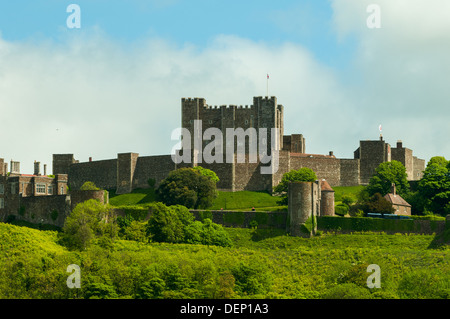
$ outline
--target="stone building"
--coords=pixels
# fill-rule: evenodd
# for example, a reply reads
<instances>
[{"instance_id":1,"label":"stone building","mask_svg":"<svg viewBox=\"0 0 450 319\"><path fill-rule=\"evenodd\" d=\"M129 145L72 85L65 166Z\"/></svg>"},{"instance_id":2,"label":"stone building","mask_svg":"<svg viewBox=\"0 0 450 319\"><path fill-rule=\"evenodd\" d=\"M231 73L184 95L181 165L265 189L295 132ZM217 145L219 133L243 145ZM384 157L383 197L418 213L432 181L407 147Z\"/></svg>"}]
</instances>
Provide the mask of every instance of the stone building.
<instances>
[{"instance_id":1,"label":"stone building","mask_svg":"<svg viewBox=\"0 0 450 319\"><path fill-rule=\"evenodd\" d=\"M6 221L11 218L23 220L37 224L48 224L62 227L67 216L76 204L92 198L104 202L108 200L103 191L75 191L68 193L68 174L57 174L53 176L46 175L46 165L44 165L44 174L42 175L40 169L40 162L34 162L34 174L22 174L20 171L20 162L11 161L11 169L8 173L8 165L4 163L4 159L0 158L0 221Z\"/></svg>"},{"instance_id":2,"label":"stone building","mask_svg":"<svg viewBox=\"0 0 450 319\"><path fill-rule=\"evenodd\" d=\"M317 222L316 217L321 216L334 216L334 191L327 182L326 180L317 180L314 182L295 182L289 183L288 190L288 221L287 230L292 236L309 237L315 234L317 230Z\"/></svg>"},{"instance_id":3,"label":"stone building","mask_svg":"<svg viewBox=\"0 0 450 319\"><path fill-rule=\"evenodd\" d=\"M391 188L391 192L385 195L384 198L390 202L395 210L394 214L399 215L411 216L411 205L407 202L399 195L396 192L396 188L395 184L392 184Z\"/></svg>"},{"instance_id":4,"label":"stone building","mask_svg":"<svg viewBox=\"0 0 450 319\"><path fill-rule=\"evenodd\" d=\"M393 160L399 161L405 166L408 180L412 181L421 179L423 175L423 171L425 170L425 160L415 157L412 150L404 147L401 141L397 142L396 148L391 147L386 141L384 141L381 135L379 140L370 140L360 141L360 146L354 153L354 158L360 160L360 184L368 184L375 171L379 164Z\"/></svg>"},{"instance_id":5,"label":"stone building","mask_svg":"<svg viewBox=\"0 0 450 319\"><path fill-rule=\"evenodd\" d=\"M186 151L188 161L176 163L171 155L141 156L137 153L119 153L115 159L96 161L80 162L75 159L73 154L53 154L53 174L68 174L70 189L78 189L86 181L91 181L103 189L115 189L117 193L127 193L134 189L148 187L148 181L152 180L158 185L171 171L181 167L190 167L199 165L212 170L217 174L220 180L217 185L218 189L233 191L246 190L259 191L263 190L270 191L279 183L284 173L294 169L308 167L314 170L319 180L325 179L332 186L350 186L367 184L380 163L397 159L405 165L410 180L419 180L425 167L425 161L413 156L412 151L399 142L396 148L392 148L382 137L378 140L360 142L353 158L336 158L332 151L327 154L310 154L306 152L306 143L303 134L284 135L284 107L278 103L276 97L253 97L253 105L239 106L209 106L204 98L181 98L181 127L190 133L188 144L192 147ZM254 149L249 147L251 138L258 141L258 152L263 144L262 150L269 152L273 144L277 151L277 167L268 174L262 174L262 169L267 169L272 163L263 163L259 157L254 162ZM204 139L207 129L214 129L223 133L222 149L216 146L211 154L220 155L225 160L208 162L201 156L202 152L216 143L215 139ZM232 154L226 154L227 128L235 132L238 128L247 133L244 140L239 140L233 136ZM245 150L243 157L239 158L239 146ZM279 135L272 135L272 127ZM257 135L253 137L251 128L255 130ZM226 161L226 156L230 156L234 160ZM261 134L266 129L266 136ZM179 153L184 155L184 149ZM219 148L222 153L216 153Z\"/></svg>"}]
</instances>

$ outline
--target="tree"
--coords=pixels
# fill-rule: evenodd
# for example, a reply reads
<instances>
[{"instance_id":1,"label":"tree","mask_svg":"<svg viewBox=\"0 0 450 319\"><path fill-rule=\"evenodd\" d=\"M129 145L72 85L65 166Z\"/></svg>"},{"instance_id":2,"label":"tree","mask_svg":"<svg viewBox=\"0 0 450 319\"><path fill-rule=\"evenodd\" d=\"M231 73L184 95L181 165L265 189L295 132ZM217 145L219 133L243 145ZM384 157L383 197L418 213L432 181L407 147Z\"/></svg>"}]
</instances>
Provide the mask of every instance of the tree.
<instances>
[{"instance_id":1,"label":"tree","mask_svg":"<svg viewBox=\"0 0 450 319\"><path fill-rule=\"evenodd\" d=\"M375 193L365 204L364 211L367 213L375 213L384 215L385 214L392 214L396 211L395 210L392 205L392 203L387 200L379 193Z\"/></svg>"},{"instance_id":2,"label":"tree","mask_svg":"<svg viewBox=\"0 0 450 319\"><path fill-rule=\"evenodd\" d=\"M394 161L381 163L377 168L375 173L370 180L367 189L369 196L372 196L379 192L383 196L389 193L393 183L396 187L396 191L400 196L404 197L408 195L410 191L410 187L407 179L406 168L401 162L393 160Z\"/></svg>"},{"instance_id":3,"label":"tree","mask_svg":"<svg viewBox=\"0 0 450 319\"><path fill-rule=\"evenodd\" d=\"M274 193L280 194L281 198L278 202L279 205L288 205L288 187L290 182L314 182L317 178L316 174L312 169L304 167L297 170L292 170L284 174L279 184L274 187Z\"/></svg>"},{"instance_id":4,"label":"tree","mask_svg":"<svg viewBox=\"0 0 450 319\"><path fill-rule=\"evenodd\" d=\"M152 214L147 224L147 232L153 241L160 242L165 242L178 243L184 241L184 229L187 225L183 224L182 219L179 215L183 211L180 209L176 210L161 203L156 203L152 208Z\"/></svg>"},{"instance_id":5,"label":"tree","mask_svg":"<svg viewBox=\"0 0 450 319\"><path fill-rule=\"evenodd\" d=\"M96 200L92 199L77 205L66 219L63 228L63 240L69 248L82 250L87 248L95 238L102 237L114 239L117 235L118 231L114 213L109 205L105 205Z\"/></svg>"},{"instance_id":6,"label":"tree","mask_svg":"<svg viewBox=\"0 0 450 319\"><path fill-rule=\"evenodd\" d=\"M217 183L219 180L219 178L215 172L209 169L204 168L200 166L196 166L192 168L204 176L208 177L215 183Z\"/></svg>"},{"instance_id":7,"label":"tree","mask_svg":"<svg viewBox=\"0 0 450 319\"><path fill-rule=\"evenodd\" d=\"M440 214L445 215L449 209L445 208L450 204L450 162L443 157L437 156L430 159L425 170L422 178L419 182L418 189L418 193L424 203L424 209Z\"/></svg>"},{"instance_id":8,"label":"tree","mask_svg":"<svg viewBox=\"0 0 450 319\"><path fill-rule=\"evenodd\" d=\"M171 172L167 178L163 180L156 191L159 200L168 205L182 205L191 208L206 208L212 205L213 200L217 195L216 188L216 184L210 176L206 176L202 174L200 169L186 168L181 168Z\"/></svg>"}]
</instances>

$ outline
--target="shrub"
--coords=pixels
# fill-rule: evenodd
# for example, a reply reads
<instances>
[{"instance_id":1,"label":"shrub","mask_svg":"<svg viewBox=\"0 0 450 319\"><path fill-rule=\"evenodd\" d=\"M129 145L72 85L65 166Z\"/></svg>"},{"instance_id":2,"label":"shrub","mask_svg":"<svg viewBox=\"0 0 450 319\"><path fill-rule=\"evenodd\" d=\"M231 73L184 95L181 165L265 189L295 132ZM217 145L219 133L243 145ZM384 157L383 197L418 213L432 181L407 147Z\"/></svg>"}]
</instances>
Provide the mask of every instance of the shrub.
<instances>
[{"instance_id":1,"label":"shrub","mask_svg":"<svg viewBox=\"0 0 450 319\"><path fill-rule=\"evenodd\" d=\"M180 205L168 206L158 202L152 209L153 213L148 222L146 227L148 236L154 241L158 242L187 243L224 246L231 246L231 241L227 233L223 230L222 226L214 223L209 218L205 218L202 222L198 221L194 221L194 215L185 207Z\"/></svg>"},{"instance_id":2,"label":"shrub","mask_svg":"<svg viewBox=\"0 0 450 319\"><path fill-rule=\"evenodd\" d=\"M176 210L172 209L161 203L156 203L152 211L152 215L148 221L147 226L147 233L153 241L160 242L169 242L173 243L182 242L184 239L184 226L181 220L178 215Z\"/></svg>"},{"instance_id":3,"label":"shrub","mask_svg":"<svg viewBox=\"0 0 450 319\"><path fill-rule=\"evenodd\" d=\"M92 240L98 237L105 236L111 238L115 238L118 233L118 229L112 209L107 205L102 204L96 200L92 199L77 205L66 219L63 229L63 241L69 248L76 249L86 249L91 244Z\"/></svg>"},{"instance_id":4,"label":"shrub","mask_svg":"<svg viewBox=\"0 0 450 319\"><path fill-rule=\"evenodd\" d=\"M94 183L90 181L86 181L80 188L80 190L85 190L83 191L90 190L99 190L101 189L97 187Z\"/></svg>"},{"instance_id":5,"label":"shrub","mask_svg":"<svg viewBox=\"0 0 450 319\"><path fill-rule=\"evenodd\" d=\"M343 283L345 284L340 284L331 288L327 290L322 294L322 298L327 299L368 299L372 296L368 288L364 288L356 284L352 283Z\"/></svg>"},{"instance_id":6,"label":"shrub","mask_svg":"<svg viewBox=\"0 0 450 319\"><path fill-rule=\"evenodd\" d=\"M267 270L262 264L258 263L254 263L250 264L243 262L241 262L235 266L231 270L232 275L235 279L236 291L240 294L245 294L249 295L262 294L267 293L270 287L271 282L271 278L270 274Z\"/></svg>"},{"instance_id":7,"label":"shrub","mask_svg":"<svg viewBox=\"0 0 450 319\"><path fill-rule=\"evenodd\" d=\"M343 204L340 204L335 206L335 214L341 216L345 216L349 211L349 207L347 205Z\"/></svg>"}]
</instances>

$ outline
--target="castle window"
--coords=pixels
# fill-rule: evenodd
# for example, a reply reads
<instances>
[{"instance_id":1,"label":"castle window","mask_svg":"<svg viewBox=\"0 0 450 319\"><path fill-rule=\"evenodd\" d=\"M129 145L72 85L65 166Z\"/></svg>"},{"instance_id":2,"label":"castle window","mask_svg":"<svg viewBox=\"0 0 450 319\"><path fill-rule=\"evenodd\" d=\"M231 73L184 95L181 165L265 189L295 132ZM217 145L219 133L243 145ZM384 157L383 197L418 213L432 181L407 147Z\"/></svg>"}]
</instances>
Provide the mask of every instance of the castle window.
<instances>
[{"instance_id":1,"label":"castle window","mask_svg":"<svg viewBox=\"0 0 450 319\"><path fill-rule=\"evenodd\" d=\"M60 188L60 194L63 195L64 193L64 188L62 185Z\"/></svg>"},{"instance_id":2,"label":"castle window","mask_svg":"<svg viewBox=\"0 0 450 319\"><path fill-rule=\"evenodd\" d=\"M210 125L211 124L214 122L211 120L208 121Z\"/></svg>"},{"instance_id":3,"label":"castle window","mask_svg":"<svg viewBox=\"0 0 450 319\"><path fill-rule=\"evenodd\" d=\"M4 194L4 184L0 184L0 194Z\"/></svg>"},{"instance_id":4,"label":"castle window","mask_svg":"<svg viewBox=\"0 0 450 319\"><path fill-rule=\"evenodd\" d=\"M36 187L36 193L45 194L46 192L46 185L44 184L37 184Z\"/></svg>"},{"instance_id":5,"label":"castle window","mask_svg":"<svg viewBox=\"0 0 450 319\"><path fill-rule=\"evenodd\" d=\"M248 124L248 120L245 120L245 124Z\"/></svg>"},{"instance_id":6,"label":"castle window","mask_svg":"<svg viewBox=\"0 0 450 319\"><path fill-rule=\"evenodd\" d=\"M0 209L4 209L4 198L0 198Z\"/></svg>"},{"instance_id":7,"label":"castle window","mask_svg":"<svg viewBox=\"0 0 450 319\"><path fill-rule=\"evenodd\" d=\"M49 195L53 195L53 185L48 185L47 192Z\"/></svg>"},{"instance_id":8,"label":"castle window","mask_svg":"<svg viewBox=\"0 0 450 319\"><path fill-rule=\"evenodd\" d=\"M11 183L11 194L16 194L16 183Z\"/></svg>"}]
</instances>

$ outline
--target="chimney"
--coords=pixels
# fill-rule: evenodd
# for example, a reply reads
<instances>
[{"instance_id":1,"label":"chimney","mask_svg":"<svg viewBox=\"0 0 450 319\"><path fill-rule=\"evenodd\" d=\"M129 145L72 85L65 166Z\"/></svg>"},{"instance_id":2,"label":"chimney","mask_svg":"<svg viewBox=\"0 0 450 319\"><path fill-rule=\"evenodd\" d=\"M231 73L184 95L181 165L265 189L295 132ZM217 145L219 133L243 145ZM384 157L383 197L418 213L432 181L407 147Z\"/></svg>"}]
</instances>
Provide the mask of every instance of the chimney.
<instances>
[{"instance_id":1,"label":"chimney","mask_svg":"<svg viewBox=\"0 0 450 319\"><path fill-rule=\"evenodd\" d=\"M334 156L334 155L333 151L329 151L329 156Z\"/></svg>"},{"instance_id":2,"label":"chimney","mask_svg":"<svg viewBox=\"0 0 450 319\"><path fill-rule=\"evenodd\" d=\"M35 160L34 165L34 175L38 176L42 175L40 173L40 162L36 162Z\"/></svg>"},{"instance_id":3,"label":"chimney","mask_svg":"<svg viewBox=\"0 0 450 319\"><path fill-rule=\"evenodd\" d=\"M401 139L400 141L399 139L397 142L397 148L403 148L402 143Z\"/></svg>"},{"instance_id":4,"label":"chimney","mask_svg":"<svg viewBox=\"0 0 450 319\"><path fill-rule=\"evenodd\" d=\"M392 183L391 188L391 192L395 197L396 195L396 188L395 183Z\"/></svg>"},{"instance_id":5,"label":"chimney","mask_svg":"<svg viewBox=\"0 0 450 319\"><path fill-rule=\"evenodd\" d=\"M47 164L44 164L43 166L44 172L44 176L48 175L47 174L46 171L47 173Z\"/></svg>"},{"instance_id":6,"label":"chimney","mask_svg":"<svg viewBox=\"0 0 450 319\"><path fill-rule=\"evenodd\" d=\"M89 157L89 162L92 162L92 157Z\"/></svg>"}]
</instances>

